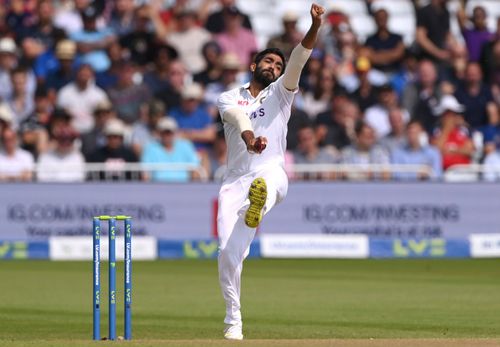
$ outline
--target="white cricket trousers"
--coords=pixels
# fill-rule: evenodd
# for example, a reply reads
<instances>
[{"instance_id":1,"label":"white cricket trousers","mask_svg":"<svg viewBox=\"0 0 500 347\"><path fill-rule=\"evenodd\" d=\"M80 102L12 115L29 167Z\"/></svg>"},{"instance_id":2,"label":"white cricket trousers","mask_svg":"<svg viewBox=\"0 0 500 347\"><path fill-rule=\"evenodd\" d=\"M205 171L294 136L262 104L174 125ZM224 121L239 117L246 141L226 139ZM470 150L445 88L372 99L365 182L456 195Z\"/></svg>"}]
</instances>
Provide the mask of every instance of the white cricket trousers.
<instances>
[{"instance_id":1,"label":"white cricket trousers","mask_svg":"<svg viewBox=\"0 0 500 347\"><path fill-rule=\"evenodd\" d=\"M243 261L248 256L251 243L255 235L256 228L250 228L244 223L245 212L249 205L248 192L252 181L256 178L261 177L265 179L267 187L267 199L264 209L264 213L268 212L287 195L288 181L285 171L279 166L268 167L239 177L229 177L225 179L219 193L219 204L217 221L218 225L219 247L218 265L219 275L219 280L226 306L226 313L224 322L231 325L242 324L240 308L240 286Z\"/></svg>"}]
</instances>

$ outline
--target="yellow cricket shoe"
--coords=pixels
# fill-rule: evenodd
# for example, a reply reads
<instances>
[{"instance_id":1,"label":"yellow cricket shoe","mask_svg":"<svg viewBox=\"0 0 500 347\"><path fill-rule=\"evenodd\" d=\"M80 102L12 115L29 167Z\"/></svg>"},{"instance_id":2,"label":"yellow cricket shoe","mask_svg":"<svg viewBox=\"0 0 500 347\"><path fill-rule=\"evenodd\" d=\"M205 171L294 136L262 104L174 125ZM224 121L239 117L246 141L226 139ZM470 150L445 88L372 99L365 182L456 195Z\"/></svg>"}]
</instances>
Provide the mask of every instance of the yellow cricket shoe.
<instances>
[{"instance_id":1,"label":"yellow cricket shoe","mask_svg":"<svg viewBox=\"0 0 500 347\"><path fill-rule=\"evenodd\" d=\"M252 228L256 228L260 223L262 219L263 211L266 202L267 196L267 186L264 178L260 177L255 179L254 179L249 189L248 197L250 201L250 205L247 210L245 216L245 223L248 227Z\"/></svg>"}]
</instances>

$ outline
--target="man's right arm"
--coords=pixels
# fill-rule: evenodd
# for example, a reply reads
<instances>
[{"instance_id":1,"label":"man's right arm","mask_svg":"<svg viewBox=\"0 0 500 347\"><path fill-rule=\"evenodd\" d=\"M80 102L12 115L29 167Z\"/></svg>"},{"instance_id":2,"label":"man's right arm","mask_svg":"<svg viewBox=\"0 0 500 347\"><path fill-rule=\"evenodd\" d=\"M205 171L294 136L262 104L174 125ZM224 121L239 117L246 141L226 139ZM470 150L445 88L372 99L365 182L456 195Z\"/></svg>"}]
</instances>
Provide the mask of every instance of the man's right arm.
<instances>
[{"instance_id":1,"label":"man's right arm","mask_svg":"<svg viewBox=\"0 0 500 347\"><path fill-rule=\"evenodd\" d=\"M315 45L322 20L321 17L326 10L322 7L313 3L310 12L312 21L311 26L299 45L296 46L292 52L283 78L283 84L287 90L295 90L298 86L298 84L302 70L310 55Z\"/></svg>"}]
</instances>

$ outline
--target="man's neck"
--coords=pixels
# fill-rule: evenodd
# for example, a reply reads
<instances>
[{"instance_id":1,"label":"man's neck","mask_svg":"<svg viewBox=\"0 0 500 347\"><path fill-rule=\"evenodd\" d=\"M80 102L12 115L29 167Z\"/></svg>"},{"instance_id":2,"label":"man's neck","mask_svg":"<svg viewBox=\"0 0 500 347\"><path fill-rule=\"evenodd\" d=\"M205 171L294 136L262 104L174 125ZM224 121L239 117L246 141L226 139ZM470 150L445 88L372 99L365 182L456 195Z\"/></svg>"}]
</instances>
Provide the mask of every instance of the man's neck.
<instances>
[{"instance_id":1,"label":"man's neck","mask_svg":"<svg viewBox=\"0 0 500 347\"><path fill-rule=\"evenodd\" d=\"M249 86L248 89L250 93L254 98L258 96L259 94L264 88L262 85L254 80L251 81Z\"/></svg>"}]
</instances>

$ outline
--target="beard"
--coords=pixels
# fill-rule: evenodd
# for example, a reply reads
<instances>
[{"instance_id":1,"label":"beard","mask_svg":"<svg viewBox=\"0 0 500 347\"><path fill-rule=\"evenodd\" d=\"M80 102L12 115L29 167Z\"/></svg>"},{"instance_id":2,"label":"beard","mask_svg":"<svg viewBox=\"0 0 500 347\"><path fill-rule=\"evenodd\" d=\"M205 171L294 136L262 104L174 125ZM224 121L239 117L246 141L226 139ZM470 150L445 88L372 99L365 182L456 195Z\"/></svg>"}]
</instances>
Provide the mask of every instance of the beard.
<instances>
[{"instance_id":1,"label":"beard","mask_svg":"<svg viewBox=\"0 0 500 347\"><path fill-rule=\"evenodd\" d=\"M254 73L254 80L265 88L268 86L277 79L272 70L263 70L262 68L258 67L257 67Z\"/></svg>"}]
</instances>

